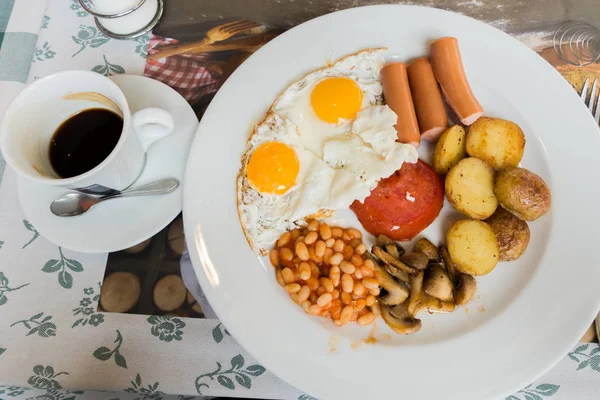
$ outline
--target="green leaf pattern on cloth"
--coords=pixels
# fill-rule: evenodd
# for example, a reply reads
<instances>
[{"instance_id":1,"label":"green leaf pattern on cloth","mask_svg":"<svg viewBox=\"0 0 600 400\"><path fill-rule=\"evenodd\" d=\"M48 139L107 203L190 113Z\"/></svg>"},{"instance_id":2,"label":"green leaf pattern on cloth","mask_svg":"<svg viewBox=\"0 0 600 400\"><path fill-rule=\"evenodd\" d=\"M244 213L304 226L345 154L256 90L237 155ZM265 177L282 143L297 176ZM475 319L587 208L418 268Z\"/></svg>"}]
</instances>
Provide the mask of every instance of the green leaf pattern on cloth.
<instances>
[{"instance_id":1,"label":"green leaf pattern on cloth","mask_svg":"<svg viewBox=\"0 0 600 400\"><path fill-rule=\"evenodd\" d=\"M265 368L257 364L251 365L244 368L245 362L244 358L240 353L231 359L231 368L223 371L221 363L217 362L217 369L209 373L202 374L196 378L195 383L196 390L198 394L202 395L201 391L203 387L210 388L210 382L216 380L222 386L231 390L235 390L235 385L233 379L241 386L247 389L252 388L252 377L257 377L263 374L266 370Z\"/></svg>"},{"instance_id":2,"label":"green leaf pattern on cloth","mask_svg":"<svg viewBox=\"0 0 600 400\"><path fill-rule=\"evenodd\" d=\"M146 59L148 54L149 44L151 35L150 34L146 34L133 39L133 40L138 43L135 50L136 54L140 55L143 59Z\"/></svg>"},{"instance_id":3,"label":"green leaf pattern on cloth","mask_svg":"<svg viewBox=\"0 0 600 400\"><path fill-rule=\"evenodd\" d=\"M24 284L16 287L10 287L8 278L3 274L5 273L0 272L0 307L8 302L8 297L6 293L7 293L18 290L24 287L29 285L29 283Z\"/></svg>"},{"instance_id":4,"label":"green leaf pattern on cloth","mask_svg":"<svg viewBox=\"0 0 600 400\"><path fill-rule=\"evenodd\" d=\"M147 387L143 387L142 379L138 372L134 381L130 381L131 387L125 389L126 392L133 393L137 393L142 395L141 399L162 399L162 396L164 393L158 390L159 382L156 382L152 385L148 385Z\"/></svg>"},{"instance_id":5,"label":"green leaf pattern on cloth","mask_svg":"<svg viewBox=\"0 0 600 400\"><path fill-rule=\"evenodd\" d=\"M51 19L51 17L47 15L45 15L42 22L41 28L43 29L47 29L49 26Z\"/></svg>"},{"instance_id":6,"label":"green leaf pattern on cloth","mask_svg":"<svg viewBox=\"0 0 600 400\"><path fill-rule=\"evenodd\" d=\"M36 334L41 337L46 338L56 336L56 332L57 328L53 322L50 322L53 317L51 316L44 316L44 311L33 316L26 320L20 320L10 325L12 327L16 325L21 324L29 330L26 336Z\"/></svg>"},{"instance_id":7,"label":"green leaf pattern on cloth","mask_svg":"<svg viewBox=\"0 0 600 400\"><path fill-rule=\"evenodd\" d=\"M111 64L107 59L106 56L103 56L104 64L99 64L92 68L92 71L99 73L105 76L109 76L117 74L122 74L126 73L125 69L121 66L115 64Z\"/></svg>"},{"instance_id":8,"label":"green leaf pattern on cloth","mask_svg":"<svg viewBox=\"0 0 600 400\"><path fill-rule=\"evenodd\" d=\"M50 366L37 365L33 367L33 371L34 375L29 378L27 382L30 385L36 388L49 390L54 389L62 389L61 385L55 378L61 375L68 375L68 372L63 372L55 373L54 368Z\"/></svg>"},{"instance_id":9,"label":"green leaf pattern on cloth","mask_svg":"<svg viewBox=\"0 0 600 400\"><path fill-rule=\"evenodd\" d=\"M50 44L46 41L41 47L37 47L34 53L34 55L33 62L40 61L46 61L46 60L54 58L56 56L56 52L52 50Z\"/></svg>"},{"instance_id":10,"label":"green leaf pattern on cloth","mask_svg":"<svg viewBox=\"0 0 600 400\"><path fill-rule=\"evenodd\" d=\"M217 344L222 342L224 338L224 334L230 336L229 332L222 326L222 323L219 323L212 331L212 335L213 339Z\"/></svg>"},{"instance_id":11,"label":"green leaf pattern on cloth","mask_svg":"<svg viewBox=\"0 0 600 400\"><path fill-rule=\"evenodd\" d=\"M167 342L171 342L172 340L181 341L183 337L183 333L182 329L186 326L185 322L178 318L167 316L150 316L147 320L152 326L151 331L152 335L159 338L162 341Z\"/></svg>"},{"instance_id":12,"label":"green leaf pattern on cloth","mask_svg":"<svg viewBox=\"0 0 600 400\"><path fill-rule=\"evenodd\" d=\"M86 288L83 290L84 296L79 303L79 307L77 307L72 310L74 316L81 316L72 324L72 328L79 326L84 326L89 325L97 327L104 322L104 315L96 312L96 307L93 306L99 301L101 284L99 281L97 291L91 287Z\"/></svg>"},{"instance_id":13,"label":"green leaf pattern on cloth","mask_svg":"<svg viewBox=\"0 0 600 400\"><path fill-rule=\"evenodd\" d=\"M78 397L74 395L84 394L84 391L73 391L67 390L49 389L46 393L33 397L28 398L27 400L74 400Z\"/></svg>"},{"instance_id":14,"label":"green leaf pattern on cloth","mask_svg":"<svg viewBox=\"0 0 600 400\"><path fill-rule=\"evenodd\" d=\"M2 249L3 244L4 246L4 241L0 241L0 249Z\"/></svg>"},{"instance_id":15,"label":"green leaf pattern on cloth","mask_svg":"<svg viewBox=\"0 0 600 400\"><path fill-rule=\"evenodd\" d=\"M76 36L71 36L72 40L81 47L72 57L76 56L80 53L87 48L97 48L109 42L111 39L98 30L96 27L92 26L80 25L80 29Z\"/></svg>"},{"instance_id":16,"label":"green leaf pattern on cloth","mask_svg":"<svg viewBox=\"0 0 600 400\"><path fill-rule=\"evenodd\" d=\"M40 235L30 222L24 219L22 222L26 229L34 233L31 239L26 243L22 246L22 250L26 248L34 242Z\"/></svg>"},{"instance_id":17,"label":"green leaf pattern on cloth","mask_svg":"<svg viewBox=\"0 0 600 400\"><path fill-rule=\"evenodd\" d=\"M81 263L76 260L68 258L64 255L62 248L58 247L60 258L60 260L56 259L51 259L46 262L42 269L43 272L50 273L58 272L58 281L61 287L68 289L72 288L73 282L73 278L70 272L82 272L84 269Z\"/></svg>"},{"instance_id":18,"label":"green leaf pattern on cloth","mask_svg":"<svg viewBox=\"0 0 600 400\"><path fill-rule=\"evenodd\" d=\"M319 400L315 398L306 394L303 394L298 397L298 400Z\"/></svg>"},{"instance_id":19,"label":"green leaf pattern on cloth","mask_svg":"<svg viewBox=\"0 0 600 400\"><path fill-rule=\"evenodd\" d=\"M119 350L123 342L123 338L119 330L117 330L117 337L115 341L116 347L112 350L104 346L99 348L94 351L93 356L97 359L102 361L106 361L110 359L114 354L116 365L126 369L127 367L126 360L121 354Z\"/></svg>"},{"instance_id":20,"label":"green leaf pattern on cloth","mask_svg":"<svg viewBox=\"0 0 600 400\"><path fill-rule=\"evenodd\" d=\"M79 16L80 18L88 16L88 12L84 10L79 3L78 0L71 0L71 2L70 9L75 11L78 18Z\"/></svg>"},{"instance_id":21,"label":"green leaf pattern on cloth","mask_svg":"<svg viewBox=\"0 0 600 400\"><path fill-rule=\"evenodd\" d=\"M21 387L15 386L0 386L0 395L4 394L5 395L11 397L15 397L20 396L30 389L28 388Z\"/></svg>"},{"instance_id":22,"label":"green leaf pattern on cloth","mask_svg":"<svg viewBox=\"0 0 600 400\"><path fill-rule=\"evenodd\" d=\"M577 371L588 368L588 367L597 372L600 372L600 347L590 346L590 344L584 344L579 346L574 350L572 352L568 353L568 357L572 360L578 363Z\"/></svg>"},{"instance_id":23,"label":"green leaf pattern on cloth","mask_svg":"<svg viewBox=\"0 0 600 400\"><path fill-rule=\"evenodd\" d=\"M550 397L554 395L559 389L561 385L547 384L540 384L534 388L530 385L523 389L513 395L506 397L505 400L543 400L544 397Z\"/></svg>"}]
</instances>

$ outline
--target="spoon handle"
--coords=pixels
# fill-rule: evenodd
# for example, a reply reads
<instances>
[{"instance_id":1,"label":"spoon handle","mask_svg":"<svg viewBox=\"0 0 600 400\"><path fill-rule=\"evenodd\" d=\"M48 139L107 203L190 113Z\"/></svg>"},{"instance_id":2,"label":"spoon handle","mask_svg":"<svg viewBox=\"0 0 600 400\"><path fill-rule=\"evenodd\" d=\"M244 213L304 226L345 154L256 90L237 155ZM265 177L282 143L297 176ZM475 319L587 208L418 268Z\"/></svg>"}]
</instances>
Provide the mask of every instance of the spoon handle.
<instances>
[{"instance_id":1,"label":"spoon handle","mask_svg":"<svg viewBox=\"0 0 600 400\"><path fill-rule=\"evenodd\" d=\"M142 196L153 195L165 194L170 193L174 191L179 187L180 183L177 179L169 178L144 185L137 187L125 190L115 196L111 196L111 198L124 197Z\"/></svg>"}]
</instances>

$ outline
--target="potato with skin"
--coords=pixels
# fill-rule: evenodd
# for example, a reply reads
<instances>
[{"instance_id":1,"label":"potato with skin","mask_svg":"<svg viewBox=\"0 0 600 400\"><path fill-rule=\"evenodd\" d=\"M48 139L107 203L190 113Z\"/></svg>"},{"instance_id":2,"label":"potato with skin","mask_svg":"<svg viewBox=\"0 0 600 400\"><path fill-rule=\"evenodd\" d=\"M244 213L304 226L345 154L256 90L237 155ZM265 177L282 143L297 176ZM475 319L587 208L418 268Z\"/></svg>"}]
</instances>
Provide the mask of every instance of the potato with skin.
<instances>
[{"instance_id":1,"label":"potato with skin","mask_svg":"<svg viewBox=\"0 0 600 400\"><path fill-rule=\"evenodd\" d=\"M481 117L469 127L469 131L466 137L466 151L469 156L478 158L486 163L496 170L511 167L517 167L522 158L526 141L523 132L519 126L513 122L497 118Z\"/></svg>"},{"instance_id":2,"label":"potato with skin","mask_svg":"<svg viewBox=\"0 0 600 400\"><path fill-rule=\"evenodd\" d=\"M465 144L466 142L466 133L464 129L461 125L454 125L448 129L442 134L437 143L434 151L433 164L434 170L439 174L444 175L448 173L451 168L461 160L467 156Z\"/></svg>"},{"instance_id":3,"label":"potato with skin","mask_svg":"<svg viewBox=\"0 0 600 400\"><path fill-rule=\"evenodd\" d=\"M475 158L471 157L462 160L448 172L445 182L445 189L446 195L449 201L457 211L473 219L485 219L492 215L498 206L498 201L494 192L494 170L482 161Z\"/></svg>"},{"instance_id":4,"label":"potato with skin","mask_svg":"<svg viewBox=\"0 0 600 400\"><path fill-rule=\"evenodd\" d=\"M485 275L492 271L496 266L499 260L499 252L497 240L493 231L489 225L482 221L472 220L460 220L453 224L447 233L447 243L448 251L453 262L457 269L462 273L477 276Z\"/></svg>"},{"instance_id":5,"label":"potato with skin","mask_svg":"<svg viewBox=\"0 0 600 400\"><path fill-rule=\"evenodd\" d=\"M484 221L489 224L495 235L498 243L500 257L500 261L512 261L518 259L525 251L530 240L530 231L527 223L509 212L502 207L498 207L496 211L492 216Z\"/></svg>"},{"instance_id":6,"label":"potato with skin","mask_svg":"<svg viewBox=\"0 0 600 400\"><path fill-rule=\"evenodd\" d=\"M548 212L551 206L551 194L550 190L542 178L528 170L523 168L510 168L497 172L495 180L494 192L500 204L507 210L519 218L526 221L533 221L540 217Z\"/></svg>"}]
</instances>

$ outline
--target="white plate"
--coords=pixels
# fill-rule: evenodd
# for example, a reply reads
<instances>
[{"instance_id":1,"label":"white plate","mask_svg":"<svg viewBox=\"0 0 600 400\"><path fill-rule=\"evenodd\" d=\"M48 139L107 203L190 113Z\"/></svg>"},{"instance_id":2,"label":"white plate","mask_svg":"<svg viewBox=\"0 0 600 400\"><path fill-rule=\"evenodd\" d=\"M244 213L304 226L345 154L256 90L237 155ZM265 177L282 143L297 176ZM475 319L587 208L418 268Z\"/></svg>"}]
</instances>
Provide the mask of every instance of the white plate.
<instances>
[{"instance_id":1,"label":"white plate","mask_svg":"<svg viewBox=\"0 0 600 400\"><path fill-rule=\"evenodd\" d=\"M319 399L381 398L436 399L482 399L510 395L533 381L556 363L581 336L594 317L600 305L597 283L600 279L600 254L597 250L596 232L600 221L600 168L593 164L600 146L600 133L591 116L569 84L539 56L506 34L474 19L436 9L408 6L372 6L329 14L303 24L281 35L253 55L232 75L213 100L202 120L188 160L184 192L184 215L187 242L198 278L213 308L239 343L276 375ZM449 315L424 316L421 332L410 336L394 335L380 319L375 330L376 345L368 345L361 342L372 330L349 325L338 329L331 323L305 314L276 283L272 267L251 252L241 231L236 210L235 181L245 143L254 123L260 120L276 96L295 79L325 63L364 48L387 46L389 59L407 60L428 54L428 43L437 37L458 36L467 75L487 115L510 119L521 125L528 139L522 164L542 176L550 186L553 194L552 211L530 225L532 238L526 254L517 262L500 264L493 273L478 279L478 291L473 302ZM452 208L446 204L443 215L423 233L435 241L442 240ZM337 220L346 226L357 223L350 212L336 213Z\"/></svg>"},{"instance_id":2,"label":"white plate","mask_svg":"<svg viewBox=\"0 0 600 400\"><path fill-rule=\"evenodd\" d=\"M111 200L99 205L84 215L66 218L53 215L48 207L53 200L66 192L64 188L58 188L40 184L18 177L18 192L22 208L27 218L43 236L55 244L72 250L93 253L103 253L117 251L133 246L153 236L166 226L182 211L182 188L168 195L119 199ZM165 178L173 177L182 181L188 152L198 123L197 117L187 102L175 90L160 82L145 77L130 75L122 75L110 77L124 92L132 112L148 107L157 107L169 111L174 118L175 126L173 133L156 143L149 149L146 166L135 186Z\"/></svg>"}]
</instances>

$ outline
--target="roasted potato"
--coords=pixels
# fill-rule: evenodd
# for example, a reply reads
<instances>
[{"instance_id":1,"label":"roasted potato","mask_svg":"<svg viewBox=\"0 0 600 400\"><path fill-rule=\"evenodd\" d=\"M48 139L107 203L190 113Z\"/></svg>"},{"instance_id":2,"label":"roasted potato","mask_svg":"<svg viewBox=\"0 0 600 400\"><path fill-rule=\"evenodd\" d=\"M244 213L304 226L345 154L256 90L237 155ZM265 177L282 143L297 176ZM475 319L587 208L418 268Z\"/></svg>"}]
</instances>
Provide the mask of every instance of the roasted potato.
<instances>
[{"instance_id":1,"label":"roasted potato","mask_svg":"<svg viewBox=\"0 0 600 400\"><path fill-rule=\"evenodd\" d=\"M492 229L497 239L500 257L500 261L512 261L518 259L525 251L528 245L530 238L530 231L527 223L509 212L502 207L498 207L495 213L485 221Z\"/></svg>"},{"instance_id":2,"label":"roasted potato","mask_svg":"<svg viewBox=\"0 0 600 400\"><path fill-rule=\"evenodd\" d=\"M467 156L465 148L465 141L466 134L464 128L460 125L454 125L445 131L438 140L434 153L433 166L436 172L443 175L447 174L449 170L461 160Z\"/></svg>"},{"instance_id":3,"label":"roasted potato","mask_svg":"<svg viewBox=\"0 0 600 400\"><path fill-rule=\"evenodd\" d=\"M479 159L470 157L462 160L448 172L445 182L445 190L447 198L456 210L469 217L475 219L485 219L492 215L498 206L498 202L494 193L494 172L489 166Z\"/></svg>"},{"instance_id":4,"label":"roasted potato","mask_svg":"<svg viewBox=\"0 0 600 400\"><path fill-rule=\"evenodd\" d=\"M522 168L510 168L497 172L495 180L494 192L500 204L507 210L521 219L527 221L532 221L547 213L551 206L551 194L550 190L542 178L526 169Z\"/></svg>"},{"instance_id":5,"label":"roasted potato","mask_svg":"<svg viewBox=\"0 0 600 400\"><path fill-rule=\"evenodd\" d=\"M499 252L497 240L493 231L489 225L482 221L472 220L460 220L453 224L453 225L447 233L447 243L450 256L454 264L459 271L463 273L476 276L485 275L492 271L499 261Z\"/></svg>"},{"instance_id":6,"label":"roasted potato","mask_svg":"<svg viewBox=\"0 0 600 400\"><path fill-rule=\"evenodd\" d=\"M481 117L470 126L466 139L466 151L469 156L478 158L485 162L496 170L511 167L517 167L522 158L525 144L525 137L520 127L513 122L497 118Z\"/></svg>"}]
</instances>

